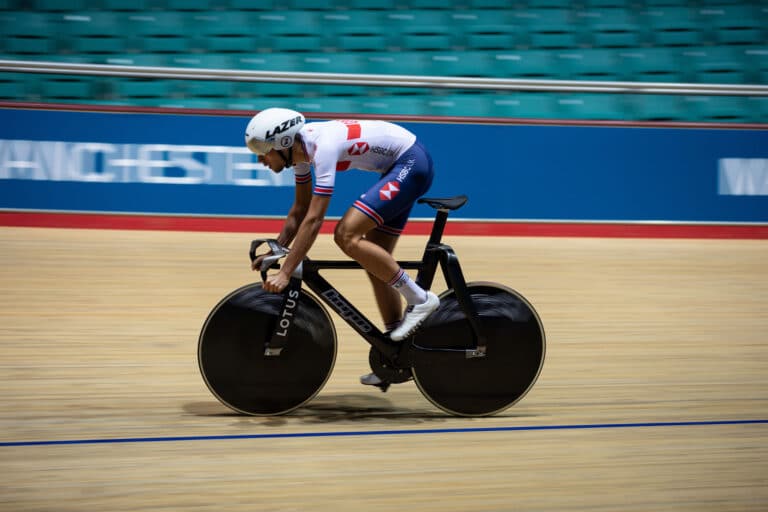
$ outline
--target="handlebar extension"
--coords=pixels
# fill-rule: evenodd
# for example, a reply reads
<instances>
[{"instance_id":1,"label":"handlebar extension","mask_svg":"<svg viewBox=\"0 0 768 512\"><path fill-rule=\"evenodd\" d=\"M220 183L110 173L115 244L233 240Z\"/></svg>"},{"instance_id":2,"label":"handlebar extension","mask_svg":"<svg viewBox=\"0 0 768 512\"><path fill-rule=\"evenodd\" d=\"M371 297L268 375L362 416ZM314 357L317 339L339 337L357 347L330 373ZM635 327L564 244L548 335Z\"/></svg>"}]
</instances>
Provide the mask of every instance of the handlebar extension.
<instances>
[{"instance_id":1,"label":"handlebar extension","mask_svg":"<svg viewBox=\"0 0 768 512\"><path fill-rule=\"evenodd\" d=\"M266 280L267 272L270 268L279 269L280 265L276 262L286 256L290 251L290 249L283 246L275 239L256 239L251 242L249 253L249 256L252 264L257 258L256 251L262 244L266 243L270 250L270 254L263 259L259 270L263 281Z\"/></svg>"}]
</instances>

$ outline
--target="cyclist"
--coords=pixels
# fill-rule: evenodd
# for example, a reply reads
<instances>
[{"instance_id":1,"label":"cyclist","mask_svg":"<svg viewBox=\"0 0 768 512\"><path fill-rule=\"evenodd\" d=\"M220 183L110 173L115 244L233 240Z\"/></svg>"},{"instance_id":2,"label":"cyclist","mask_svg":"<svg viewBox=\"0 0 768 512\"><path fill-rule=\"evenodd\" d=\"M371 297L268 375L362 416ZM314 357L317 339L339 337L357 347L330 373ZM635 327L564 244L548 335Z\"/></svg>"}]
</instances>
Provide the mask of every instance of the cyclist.
<instances>
[{"instance_id":1,"label":"cyclist","mask_svg":"<svg viewBox=\"0 0 768 512\"><path fill-rule=\"evenodd\" d=\"M280 292L287 286L291 275L307 254L315 240L322 224L333 192L337 173L352 169L357 169L379 173L378 181L351 205L335 228L334 240L344 253L359 263L368 273L385 327L394 341L405 340L439 305L439 299L434 293L423 289L399 266L392 254L415 201L429 189L433 178L432 159L413 133L398 125L384 121L364 120L340 120L306 123L303 115L290 109L270 108L257 113L247 125L245 140L247 147L258 156L258 160L277 174L289 166L294 168L296 188L294 201L277 240L283 246L293 245L279 272L268 276L263 288L271 292ZM383 381L373 373L360 377L363 384L379 386ZM403 315L401 294L408 304ZM256 270L262 260L257 259L252 266Z\"/></svg>"}]
</instances>

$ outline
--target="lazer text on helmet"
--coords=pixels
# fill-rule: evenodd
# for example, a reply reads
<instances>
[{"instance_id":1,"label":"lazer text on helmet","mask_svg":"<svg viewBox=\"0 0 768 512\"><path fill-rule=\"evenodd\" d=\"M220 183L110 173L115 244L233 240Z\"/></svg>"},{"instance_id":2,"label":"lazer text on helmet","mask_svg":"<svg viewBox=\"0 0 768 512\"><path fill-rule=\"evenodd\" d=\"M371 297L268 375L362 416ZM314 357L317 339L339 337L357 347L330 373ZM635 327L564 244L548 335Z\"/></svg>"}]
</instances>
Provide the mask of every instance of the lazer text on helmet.
<instances>
[{"instance_id":1,"label":"lazer text on helmet","mask_svg":"<svg viewBox=\"0 0 768 512\"><path fill-rule=\"evenodd\" d=\"M297 117L284 121L282 124L275 126L273 130L267 130L265 135L265 139L267 140L272 138L278 134L283 132L299 123L303 121L303 116L297 116Z\"/></svg>"}]
</instances>

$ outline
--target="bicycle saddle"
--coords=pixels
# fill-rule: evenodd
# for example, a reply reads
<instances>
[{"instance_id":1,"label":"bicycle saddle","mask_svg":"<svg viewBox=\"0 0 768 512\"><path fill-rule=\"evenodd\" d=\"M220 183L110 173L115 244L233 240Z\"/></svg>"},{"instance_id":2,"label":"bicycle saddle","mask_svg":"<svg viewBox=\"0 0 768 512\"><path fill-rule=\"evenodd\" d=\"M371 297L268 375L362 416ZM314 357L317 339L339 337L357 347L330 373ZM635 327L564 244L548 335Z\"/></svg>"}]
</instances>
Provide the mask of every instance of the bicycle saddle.
<instances>
[{"instance_id":1,"label":"bicycle saddle","mask_svg":"<svg viewBox=\"0 0 768 512\"><path fill-rule=\"evenodd\" d=\"M468 197L465 195L461 195L450 198L421 198L416 201L420 204L426 204L435 209L440 209L455 210L461 207L468 201Z\"/></svg>"}]
</instances>

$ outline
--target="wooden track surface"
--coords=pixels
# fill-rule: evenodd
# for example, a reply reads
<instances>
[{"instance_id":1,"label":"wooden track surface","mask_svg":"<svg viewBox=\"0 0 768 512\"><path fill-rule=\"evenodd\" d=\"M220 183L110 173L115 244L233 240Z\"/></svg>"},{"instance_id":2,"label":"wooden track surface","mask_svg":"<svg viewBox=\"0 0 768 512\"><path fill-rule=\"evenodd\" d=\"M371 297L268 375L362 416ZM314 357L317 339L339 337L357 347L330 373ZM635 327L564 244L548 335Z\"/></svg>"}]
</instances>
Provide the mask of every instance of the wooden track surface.
<instances>
[{"instance_id":1,"label":"wooden track surface","mask_svg":"<svg viewBox=\"0 0 768 512\"><path fill-rule=\"evenodd\" d=\"M384 393L357 384L359 375L367 372L367 345L335 317L341 350L330 382L312 403L288 416L263 418L238 416L217 402L204 385L196 363L197 336L208 311L227 292L256 278L248 269L246 250L253 235L235 234L0 228L0 511L229 511L513 511L768 510L768 241L743 241L456 237L447 240L456 250L469 279L501 282L523 293L536 306L547 331L547 360L537 385L520 403L496 417L476 419L448 417L426 401L411 382ZM378 320L367 282L360 271L329 271L331 280L366 313ZM426 237L405 237L397 251L399 259L418 259ZM321 236L311 256L341 258L328 236Z\"/></svg>"}]
</instances>

